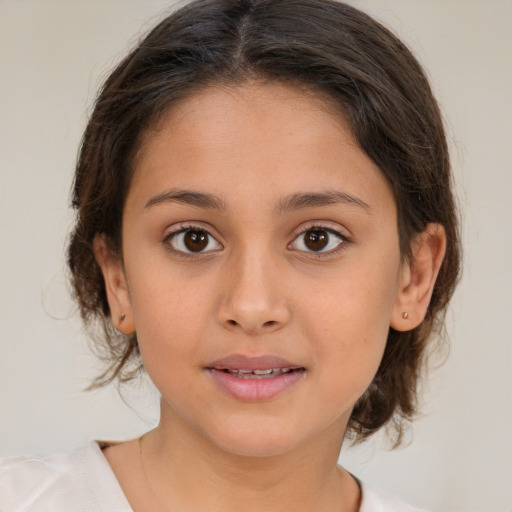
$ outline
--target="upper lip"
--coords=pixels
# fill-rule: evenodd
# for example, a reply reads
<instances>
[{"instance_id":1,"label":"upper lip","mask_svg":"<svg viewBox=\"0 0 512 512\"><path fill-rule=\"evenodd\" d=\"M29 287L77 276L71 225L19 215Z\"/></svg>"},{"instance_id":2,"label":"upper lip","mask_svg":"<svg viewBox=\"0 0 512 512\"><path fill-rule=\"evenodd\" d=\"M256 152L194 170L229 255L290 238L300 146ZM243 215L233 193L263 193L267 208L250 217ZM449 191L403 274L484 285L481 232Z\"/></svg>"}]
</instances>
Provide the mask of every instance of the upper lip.
<instances>
[{"instance_id":1,"label":"upper lip","mask_svg":"<svg viewBox=\"0 0 512 512\"><path fill-rule=\"evenodd\" d=\"M295 369L299 368L303 368L303 366L274 355L246 356L242 354L232 354L216 360L206 367L209 369L226 370L259 370L285 368Z\"/></svg>"}]
</instances>

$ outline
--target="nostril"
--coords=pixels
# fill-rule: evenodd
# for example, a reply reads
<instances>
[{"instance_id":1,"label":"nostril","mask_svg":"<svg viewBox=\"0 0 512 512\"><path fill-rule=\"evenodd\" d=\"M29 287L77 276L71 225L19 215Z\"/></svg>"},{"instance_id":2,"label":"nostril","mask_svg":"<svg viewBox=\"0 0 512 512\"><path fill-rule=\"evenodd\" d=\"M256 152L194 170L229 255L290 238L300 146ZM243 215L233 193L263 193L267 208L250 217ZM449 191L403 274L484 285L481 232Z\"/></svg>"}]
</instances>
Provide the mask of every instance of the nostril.
<instances>
[{"instance_id":1,"label":"nostril","mask_svg":"<svg viewBox=\"0 0 512 512\"><path fill-rule=\"evenodd\" d=\"M264 323L264 326L271 327L273 327L278 322L274 321L268 321Z\"/></svg>"}]
</instances>

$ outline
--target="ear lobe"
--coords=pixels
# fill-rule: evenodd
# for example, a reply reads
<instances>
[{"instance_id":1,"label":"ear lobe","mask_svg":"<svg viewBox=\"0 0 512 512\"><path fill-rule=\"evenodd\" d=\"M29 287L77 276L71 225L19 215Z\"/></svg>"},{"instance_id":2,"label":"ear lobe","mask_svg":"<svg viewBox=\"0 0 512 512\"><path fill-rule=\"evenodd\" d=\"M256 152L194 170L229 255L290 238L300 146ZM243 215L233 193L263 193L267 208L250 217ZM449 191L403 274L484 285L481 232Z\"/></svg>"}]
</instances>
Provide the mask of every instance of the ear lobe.
<instances>
[{"instance_id":1,"label":"ear lobe","mask_svg":"<svg viewBox=\"0 0 512 512\"><path fill-rule=\"evenodd\" d=\"M93 250L97 261L102 271L105 283L105 287L113 324L116 329L125 334L132 334L135 330L131 300L122 261L119 255L114 254L110 248L105 234L97 234L93 241Z\"/></svg>"},{"instance_id":2,"label":"ear lobe","mask_svg":"<svg viewBox=\"0 0 512 512\"><path fill-rule=\"evenodd\" d=\"M411 330L418 326L424 319L428 308L435 284L446 250L446 235L443 225L431 223L427 225L425 231L419 233L413 242L411 261L404 262L401 277L401 282L391 319L391 327L398 331L406 331Z\"/></svg>"}]
</instances>

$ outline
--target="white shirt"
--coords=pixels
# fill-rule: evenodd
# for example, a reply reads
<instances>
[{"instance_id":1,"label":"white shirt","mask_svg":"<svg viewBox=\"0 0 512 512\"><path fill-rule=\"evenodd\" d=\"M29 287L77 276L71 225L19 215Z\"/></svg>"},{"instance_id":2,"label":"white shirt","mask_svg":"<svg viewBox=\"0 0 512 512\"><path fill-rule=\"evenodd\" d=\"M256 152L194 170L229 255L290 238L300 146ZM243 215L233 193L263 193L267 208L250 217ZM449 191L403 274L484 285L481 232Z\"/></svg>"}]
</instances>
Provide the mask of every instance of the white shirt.
<instances>
[{"instance_id":1,"label":"white shirt","mask_svg":"<svg viewBox=\"0 0 512 512\"><path fill-rule=\"evenodd\" d=\"M97 443L93 441L86 446L78 449L69 454L61 454L42 457L13 457L0 460L0 512L133 512L110 466ZM420 511L392 497L381 494L362 483L362 500L360 512L420 512Z\"/></svg>"}]
</instances>

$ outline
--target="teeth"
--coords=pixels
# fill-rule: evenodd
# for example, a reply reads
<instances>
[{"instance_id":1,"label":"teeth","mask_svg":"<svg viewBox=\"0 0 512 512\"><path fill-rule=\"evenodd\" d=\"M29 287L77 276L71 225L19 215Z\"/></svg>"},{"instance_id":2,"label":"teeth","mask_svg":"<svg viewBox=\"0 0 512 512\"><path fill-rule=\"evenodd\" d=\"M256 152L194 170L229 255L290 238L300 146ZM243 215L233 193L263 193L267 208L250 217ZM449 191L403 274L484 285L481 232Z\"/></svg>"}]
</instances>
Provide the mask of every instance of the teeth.
<instances>
[{"instance_id":1,"label":"teeth","mask_svg":"<svg viewBox=\"0 0 512 512\"><path fill-rule=\"evenodd\" d=\"M240 370L229 369L226 371L230 374L239 378L265 378L277 376L291 371L291 368L279 368L275 369L251 370L240 369Z\"/></svg>"}]
</instances>

